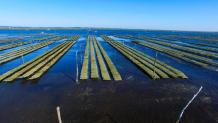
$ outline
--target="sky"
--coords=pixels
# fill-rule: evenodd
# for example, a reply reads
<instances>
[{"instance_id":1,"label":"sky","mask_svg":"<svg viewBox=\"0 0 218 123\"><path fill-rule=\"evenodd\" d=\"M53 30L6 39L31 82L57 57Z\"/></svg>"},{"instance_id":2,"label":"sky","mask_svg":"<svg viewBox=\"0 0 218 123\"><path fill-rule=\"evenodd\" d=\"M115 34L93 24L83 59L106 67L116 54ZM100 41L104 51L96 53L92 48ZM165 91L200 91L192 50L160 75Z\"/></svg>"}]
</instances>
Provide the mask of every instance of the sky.
<instances>
[{"instance_id":1,"label":"sky","mask_svg":"<svg viewBox=\"0 0 218 123\"><path fill-rule=\"evenodd\" d=\"M95 27L118 28L143 29L173 30L201 31L218 31L218 0L0 0L0 26L19 26L42 27Z\"/></svg>"}]
</instances>

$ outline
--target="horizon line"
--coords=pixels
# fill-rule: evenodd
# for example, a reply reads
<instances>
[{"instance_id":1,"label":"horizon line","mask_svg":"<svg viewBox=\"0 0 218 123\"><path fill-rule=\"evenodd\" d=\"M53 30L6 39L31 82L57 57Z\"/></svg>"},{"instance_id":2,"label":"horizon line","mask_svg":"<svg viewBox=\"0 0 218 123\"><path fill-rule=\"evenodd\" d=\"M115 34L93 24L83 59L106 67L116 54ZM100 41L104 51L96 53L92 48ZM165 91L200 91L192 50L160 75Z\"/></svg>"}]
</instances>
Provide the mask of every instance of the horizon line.
<instances>
[{"instance_id":1,"label":"horizon line","mask_svg":"<svg viewBox=\"0 0 218 123\"><path fill-rule=\"evenodd\" d=\"M84 26L0 26L0 30L15 30L25 28L34 29L32 30L37 30L37 28L40 29L38 28L43 29L43 28L46 29L52 29L54 28L65 29L63 28L68 29L66 28L70 29L74 29L72 28L76 29L79 28L83 29L81 28L86 29L108 29L123 30L135 30L150 31L168 31L183 32L203 32L214 33L218 33L218 31L201 30L187 30L171 29L153 29L137 28L129 28L113 27L95 27L89 26L91 27L86 26L82 27Z\"/></svg>"}]
</instances>

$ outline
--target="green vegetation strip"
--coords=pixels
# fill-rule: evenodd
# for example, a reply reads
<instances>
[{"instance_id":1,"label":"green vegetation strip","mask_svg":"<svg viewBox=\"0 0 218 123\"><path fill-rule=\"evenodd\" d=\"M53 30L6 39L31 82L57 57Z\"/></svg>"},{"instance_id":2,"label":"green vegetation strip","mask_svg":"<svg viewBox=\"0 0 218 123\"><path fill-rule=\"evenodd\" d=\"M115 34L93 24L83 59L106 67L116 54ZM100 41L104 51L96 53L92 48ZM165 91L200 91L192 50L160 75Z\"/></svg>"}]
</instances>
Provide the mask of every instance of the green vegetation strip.
<instances>
[{"instance_id":1,"label":"green vegetation strip","mask_svg":"<svg viewBox=\"0 0 218 123\"><path fill-rule=\"evenodd\" d=\"M91 40L91 36L88 36L88 40L90 44L91 59L91 79L99 79L98 69L97 66L97 62L95 56L95 50L93 46L93 41Z\"/></svg>"},{"instance_id":2,"label":"green vegetation strip","mask_svg":"<svg viewBox=\"0 0 218 123\"><path fill-rule=\"evenodd\" d=\"M39 71L38 71L32 75L29 79L30 80L36 79L40 77L47 71L48 71L48 69L54 65L68 50L76 43L74 42L70 42L70 44L65 47L61 49L61 52L58 52L58 54L57 53L55 55L56 55L57 54L57 55L58 56L54 56L53 54L53 56L46 60L46 64L47 62L46 66L45 64L44 67L40 68L40 66L43 66L43 65L36 66L39 68Z\"/></svg>"},{"instance_id":3,"label":"green vegetation strip","mask_svg":"<svg viewBox=\"0 0 218 123\"><path fill-rule=\"evenodd\" d=\"M103 38L110 44L123 54L139 67L147 73L150 77L154 79L165 78L173 77L174 78L180 77L183 78L188 78L181 71L174 69L176 68L171 67L164 63L157 60L155 66L154 63L155 59L151 57L146 55L141 52L129 47L122 44L108 37L104 36Z\"/></svg>"},{"instance_id":4,"label":"green vegetation strip","mask_svg":"<svg viewBox=\"0 0 218 123\"><path fill-rule=\"evenodd\" d=\"M54 42L52 42L48 41L50 42L45 42L32 46L27 47L19 50L13 51L9 53L2 54L0 60L0 64L10 61L24 55L28 54L32 52L48 45L52 43Z\"/></svg>"},{"instance_id":5,"label":"green vegetation strip","mask_svg":"<svg viewBox=\"0 0 218 123\"><path fill-rule=\"evenodd\" d=\"M35 39L32 41L27 42L17 41L17 43L9 44L1 46L0 47L0 51L9 49L21 46L33 43L35 41L39 41L54 40L59 40L65 37L61 36L63 37L59 36L60 37L56 36L52 36L54 37L49 37L45 38Z\"/></svg>"},{"instance_id":6,"label":"green vegetation strip","mask_svg":"<svg viewBox=\"0 0 218 123\"><path fill-rule=\"evenodd\" d=\"M74 36L76 37L73 37L72 41L68 42L65 42L59 45L51 50L36 58L6 73L0 76L0 81L7 81L9 82L14 80L18 78L25 78L32 79L36 79L40 77L53 65L57 62L59 58L65 54L68 49L76 42L72 42L78 39L78 36Z\"/></svg>"},{"instance_id":7,"label":"green vegetation strip","mask_svg":"<svg viewBox=\"0 0 218 123\"><path fill-rule=\"evenodd\" d=\"M95 41L97 44L106 62L113 77L115 81L119 81L122 80L121 76L117 69L107 54L101 45L96 39Z\"/></svg>"},{"instance_id":8,"label":"green vegetation strip","mask_svg":"<svg viewBox=\"0 0 218 123\"><path fill-rule=\"evenodd\" d=\"M159 41L149 38L145 37L142 37L138 39L142 39L148 42L149 42L161 45L172 48L177 49L181 51L187 52L203 56L205 56L217 59L218 58L218 54L216 53L205 51L193 48L192 48L185 46L179 46L178 44L174 45L175 43L174 44L165 42Z\"/></svg>"},{"instance_id":9,"label":"green vegetation strip","mask_svg":"<svg viewBox=\"0 0 218 123\"><path fill-rule=\"evenodd\" d=\"M26 45L32 43L30 42L18 42L20 43L10 44L2 46L0 46L0 51L9 49L14 48L20 46Z\"/></svg>"},{"instance_id":10,"label":"green vegetation strip","mask_svg":"<svg viewBox=\"0 0 218 123\"><path fill-rule=\"evenodd\" d=\"M159 69L163 71L167 71L167 74L173 78L181 77L182 78L187 78L187 76L182 72L166 64L165 63L158 60L156 60L156 62L155 66ZM132 53L140 57L151 64L154 64L155 58L152 57L145 54L141 52L136 50L136 49L129 47L125 47L128 49L132 51Z\"/></svg>"},{"instance_id":11,"label":"green vegetation strip","mask_svg":"<svg viewBox=\"0 0 218 123\"><path fill-rule=\"evenodd\" d=\"M198 36L181 36L175 35L171 35L171 38L180 38L192 40L200 40L210 42L214 42L218 41L218 39L216 38L206 38Z\"/></svg>"},{"instance_id":12,"label":"green vegetation strip","mask_svg":"<svg viewBox=\"0 0 218 123\"><path fill-rule=\"evenodd\" d=\"M55 49L59 49L57 48L56 48L51 52L45 54L47 55L44 55L38 59L33 62L24 68L15 73L9 77L4 80L5 81L12 81L16 79L17 78L25 78L33 74L33 70L31 69L35 69L41 62L41 64L46 63L45 61L49 58L46 58L53 54L56 52L52 52L54 51L58 51Z\"/></svg>"},{"instance_id":13,"label":"green vegetation strip","mask_svg":"<svg viewBox=\"0 0 218 123\"><path fill-rule=\"evenodd\" d=\"M193 44L199 46L205 46L209 48L216 48L214 49L218 48L218 46L213 44L209 44L201 43L190 42L190 44Z\"/></svg>"},{"instance_id":14,"label":"green vegetation strip","mask_svg":"<svg viewBox=\"0 0 218 123\"><path fill-rule=\"evenodd\" d=\"M82 80L86 80L90 77L88 75L89 63L89 53L90 51L91 65L91 79L99 79L99 76L98 67L99 65L100 74L103 80L111 80L110 74L111 73L112 76L115 81L117 81L122 80L122 79L119 73L109 57L101 45L97 40L95 36L88 35L87 42L85 52L82 69L81 72L80 79ZM108 69L110 70L110 73L109 73ZM96 54L96 58L95 56ZM108 66L108 68L106 67Z\"/></svg>"},{"instance_id":15,"label":"green vegetation strip","mask_svg":"<svg viewBox=\"0 0 218 123\"><path fill-rule=\"evenodd\" d=\"M174 43L176 42L172 43L174 42L167 42L159 41L155 39L146 37L145 36L141 37L125 36L117 36L120 38L134 39L138 39L143 40L147 42L148 42L160 45L171 48L187 53L190 53L194 55L194 54L199 55L203 57L209 57L214 59L218 59L218 54L210 51L207 51L208 49L211 50L210 48L200 48L202 49L197 48L195 48L199 46L194 46L190 44L188 46L184 44ZM214 49L213 50L214 52Z\"/></svg>"},{"instance_id":16,"label":"green vegetation strip","mask_svg":"<svg viewBox=\"0 0 218 123\"><path fill-rule=\"evenodd\" d=\"M191 54L189 54L175 50L170 49L161 47L157 45L150 44L142 42L138 42L139 44L147 47L158 51L164 53L165 53L172 56L183 60L197 65L207 68L210 66L208 65L213 65L217 66L217 63L214 62L203 57L198 56Z\"/></svg>"},{"instance_id":17,"label":"green vegetation strip","mask_svg":"<svg viewBox=\"0 0 218 123\"><path fill-rule=\"evenodd\" d=\"M149 77L153 78L154 79L159 79L160 78L159 75L158 75L154 72L152 71L155 71L147 67L151 65L147 65L147 66L143 64L140 60L140 59L137 58L139 57L135 58L130 54L126 53L123 49L121 49L112 43L111 42L107 42L110 44L119 51L125 56L129 59L135 64L139 67L146 73L150 76ZM107 41L106 38L105 40Z\"/></svg>"},{"instance_id":18,"label":"green vegetation strip","mask_svg":"<svg viewBox=\"0 0 218 123\"><path fill-rule=\"evenodd\" d=\"M173 42L171 41L170 43L178 45L180 45L188 47L197 49L211 52L218 53L218 49L217 48L205 47L197 46L189 43L185 44L184 43L182 44L183 43Z\"/></svg>"},{"instance_id":19,"label":"green vegetation strip","mask_svg":"<svg viewBox=\"0 0 218 123\"><path fill-rule=\"evenodd\" d=\"M82 80L87 80L89 77L89 73L88 75L89 68L88 70L89 66L89 49L90 45L89 47L90 43L87 39L86 44L85 52L84 56L82 68L80 76L81 81Z\"/></svg>"},{"instance_id":20,"label":"green vegetation strip","mask_svg":"<svg viewBox=\"0 0 218 123\"><path fill-rule=\"evenodd\" d=\"M54 42L56 39L55 40L47 41L34 45L30 46L17 50L12 51L8 53L1 54L0 57L0 64L5 63L9 61L13 60L19 57L23 56L39 49L49 45L53 43L54 43Z\"/></svg>"},{"instance_id":21,"label":"green vegetation strip","mask_svg":"<svg viewBox=\"0 0 218 123\"><path fill-rule=\"evenodd\" d=\"M97 43L95 36L90 36L91 43L92 41L94 43L94 47L96 52L97 57L100 68L101 74L103 80L111 80L109 73L105 64L101 53L99 47L98 48L96 41Z\"/></svg>"},{"instance_id":22,"label":"green vegetation strip","mask_svg":"<svg viewBox=\"0 0 218 123\"><path fill-rule=\"evenodd\" d=\"M218 49L217 48L209 47L205 47L199 46L199 45L194 43L188 42L180 43L175 41L180 41L178 40L174 41L176 40L173 41L168 39L164 39L164 40L160 38L158 38L158 40L167 42L173 44L179 45L183 46L197 49L211 52L218 53Z\"/></svg>"},{"instance_id":23,"label":"green vegetation strip","mask_svg":"<svg viewBox=\"0 0 218 123\"><path fill-rule=\"evenodd\" d=\"M199 47L200 46L206 46L208 48L218 48L217 44L214 44L217 42L208 42L210 43L206 42L205 43L197 42L191 42L183 41L189 44L191 44ZM155 36L158 38L172 41L178 41L181 39L178 38L174 38L169 36L165 37L167 36L162 37L164 36Z\"/></svg>"},{"instance_id":24,"label":"green vegetation strip","mask_svg":"<svg viewBox=\"0 0 218 123\"><path fill-rule=\"evenodd\" d=\"M59 45L61 46L56 46L58 47L54 48L54 50L46 52L46 53L28 62L8 72L0 76L0 81L1 81L7 78L7 79L9 78L13 78L15 79L23 74L28 71L37 64L43 61L45 57L46 58L49 54L50 56L53 52L51 51L57 51L55 50L62 46L63 45Z\"/></svg>"},{"instance_id":25,"label":"green vegetation strip","mask_svg":"<svg viewBox=\"0 0 218 123\"><path fill-rule=\"evenodd\" d=\"M187 78L187 76L185 74L178 70L158 60L156 60L155 67L153 66L150 67L155 70L155 72L156 70L158 74L162 76L162 78L169 78L161 72L161 70L166 72L170 77L175 78L179 77L183 78ZM126 47L127 49L132 51L133 54L141 58L147 62L151 64L149 65L154 65L155 58L154 58L134 49L130 47Z\"/></svg>"},{"instance_id":26,"label":"green vegetation strip","mask_svg":"<svg viewBox=\"0 0 218 123\"><path fill-rule=\"evenodd\" d=\"M3 44L15 42L18 42L23 39L19 38L8 38L6 39L0 39L0 43Z\"/></svg>"},{"instance_id":27,"label":"green vegetation strip","mask_svg":"<svg viewBox=\"0 0 218 123\"><path fill-rule=\"evenodd\" d=\"M161 45L150 42L142 41L134 41L134 42L144 46L158 51L161 52L165 53L172 56L183 60L197 65L203 67L207 68L211 68L211 67L216 69L218 65L218 63L214 61L211 59L197 55L181 51L174 49L169 48ZM128 37L129 39L129 36Z\"/></svg>"},{"instance_id":28,"label":"green vegetation strip","mask_svg":"<svg viewBox=\"0 0 218 123\"><path fill-rule=\"evenodd\" d=\"M34 69L31 70L34 74L30 77L27 79L31 80L40 78L43 74L49 70L49 68L51 68L65 53L76 43L75 41L79 39L79 36L75 36L71 39L72 40L66 43L68 44L63 47L58 51L57 51L51 56L44 61L47 63L42 63L34 68ZM38 70L38 71L35 70L39 69Z\"/></svg>"}]
</instances>

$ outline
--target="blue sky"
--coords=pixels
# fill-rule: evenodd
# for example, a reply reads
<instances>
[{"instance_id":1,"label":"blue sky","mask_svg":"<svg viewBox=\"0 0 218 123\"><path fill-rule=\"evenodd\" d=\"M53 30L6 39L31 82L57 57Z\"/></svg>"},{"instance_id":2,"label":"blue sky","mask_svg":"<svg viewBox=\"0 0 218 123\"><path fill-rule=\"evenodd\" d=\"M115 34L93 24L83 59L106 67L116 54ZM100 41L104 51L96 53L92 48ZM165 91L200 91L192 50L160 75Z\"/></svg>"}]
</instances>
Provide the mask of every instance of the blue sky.
<instances>
[{"instance_id":1,"label":"blue sky","mask_svg":"<svg viewBox=\"0 0 218 123\"><path fill-rule=\"evenodd\" d=\"M93 27L126 28L152 29L175 30L185 30L208 31L218 31L218 0L0 0L0 26L38 26L45 27L43 26L80 27Z\"/></svg>"}]
</instances>

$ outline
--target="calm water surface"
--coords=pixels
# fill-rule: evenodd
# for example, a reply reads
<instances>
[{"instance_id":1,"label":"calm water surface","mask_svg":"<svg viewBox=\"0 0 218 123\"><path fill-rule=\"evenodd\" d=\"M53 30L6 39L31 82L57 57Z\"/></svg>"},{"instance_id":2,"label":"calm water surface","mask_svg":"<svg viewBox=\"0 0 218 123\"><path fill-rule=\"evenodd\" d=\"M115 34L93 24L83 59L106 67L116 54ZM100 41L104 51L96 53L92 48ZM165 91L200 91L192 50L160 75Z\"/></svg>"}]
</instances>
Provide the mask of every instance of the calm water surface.
<instances>
[{"instance_id":1,"label":"calm water surface","mask_svg":"<svg viewBox=\"0 0 218 123\"><path fill-rule=\"evenodd\" d=\"M198 89L203 85L203 90L186 111L180 123L214 123L218 122L218 73L215 71L208 70L158 52L158 59L184 72L190 79L172 79L152 80L121 54L102 39L99 35L130 35L137 36L139 35L154 36L175 34L180 35L207 35L204 33L185 32L149 31L113 30L98 30L94 31L86 30L63 30L47 31L43 30L33 31L5 31L0 31L0 37L28 35L39 35L32 38L44 37L39 33L64 35L69 36L76 35L80 35L81 37L76 44L72 46L68 52L44 75L40 79L33 81L17 80L12 83L0 83L0 123L57 123L56 106L60 106L63 123L175 123L182 109ZM116 82L110 81L89 81L76 82L76 65L78 63L79 73L81 70L86 41L87 34L95 35L121 74L123 81ZM24 56L24 63L51 49L64 41L61 40ZM118 38L114 38L121 42L153 57L155 57L156 52L148 48L141 46L132 44L129 40L125 40ZM0 75L22 64L21 58L19 58L4 64L0 65ZM26 46L22 46L8 50L1 51L0 54L21 48ZM207 33L210 36L214 36L214 34Z\"/></svg>"}]
</instances>

